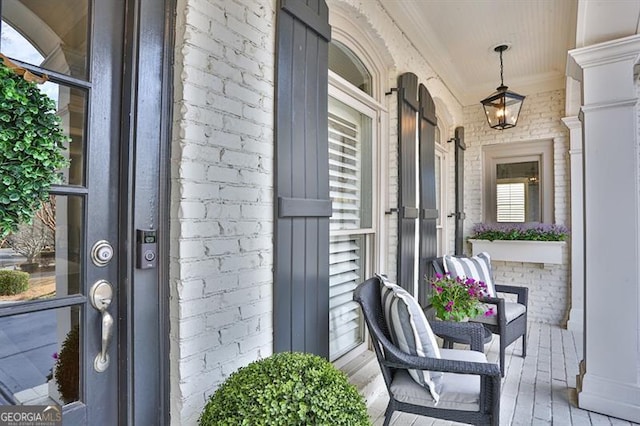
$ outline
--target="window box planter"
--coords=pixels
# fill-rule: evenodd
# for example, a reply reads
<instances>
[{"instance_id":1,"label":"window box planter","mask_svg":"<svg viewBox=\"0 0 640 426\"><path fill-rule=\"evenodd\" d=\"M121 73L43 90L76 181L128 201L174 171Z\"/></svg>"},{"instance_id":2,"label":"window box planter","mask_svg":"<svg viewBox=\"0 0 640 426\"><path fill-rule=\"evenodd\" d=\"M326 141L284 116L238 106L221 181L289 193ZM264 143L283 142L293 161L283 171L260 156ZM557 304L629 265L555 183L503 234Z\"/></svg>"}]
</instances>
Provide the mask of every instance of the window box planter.
<instances>
[{"instance_id":1,"label":"window box planter","mask_svg":"<svg viewBox=\"0 0 640 426\"><path fill-rule=\"evenodd\" d=\"M556 264L562 264L563 254L563 249L566 244L566 241L536 241L514 240L493 240L469 239L472 245L472 253L475 255L481 252L488 252L493 260L517 262L543 263Z\"/></svg>"}]
</instances>

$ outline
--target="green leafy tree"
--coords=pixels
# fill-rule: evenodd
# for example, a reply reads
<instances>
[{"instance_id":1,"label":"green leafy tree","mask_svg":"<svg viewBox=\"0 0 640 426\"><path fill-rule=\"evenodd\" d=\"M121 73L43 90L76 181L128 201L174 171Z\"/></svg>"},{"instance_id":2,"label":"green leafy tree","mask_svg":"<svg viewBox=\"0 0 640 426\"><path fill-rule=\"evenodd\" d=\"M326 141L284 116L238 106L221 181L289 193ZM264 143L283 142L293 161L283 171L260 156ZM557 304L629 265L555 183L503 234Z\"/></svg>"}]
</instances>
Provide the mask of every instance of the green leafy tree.
<instances>
[{"instance_id":1,"label":"green leafy tree","mask_svg":"<svg viewBox=\"0 0 640 426\"><path fill-rule=\"evenodd\" d=\"M65 145L69 140L62 127L60 117L56 115L56 107L55 102L39 90L35 83L28 81L0 60L0 240L17 229L20 224L31 223L36 211L40 209L42 203L48 200L50 185L61 181L60 170L70 164L64 155Z\"/></svg>"}]
</instances>

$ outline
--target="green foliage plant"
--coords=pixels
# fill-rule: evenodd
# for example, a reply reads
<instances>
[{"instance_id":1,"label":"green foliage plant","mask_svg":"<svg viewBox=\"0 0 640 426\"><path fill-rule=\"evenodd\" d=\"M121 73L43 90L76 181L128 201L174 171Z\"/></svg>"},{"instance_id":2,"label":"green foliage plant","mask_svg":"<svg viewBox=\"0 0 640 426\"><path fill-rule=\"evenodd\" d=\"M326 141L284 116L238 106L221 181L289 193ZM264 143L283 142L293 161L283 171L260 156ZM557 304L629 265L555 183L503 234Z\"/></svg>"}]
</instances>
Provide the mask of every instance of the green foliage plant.
<instances>
[{"instance_id":1,"label":"green foliage plant","mask_svg":"<svg viewBox=\"0 0 640 426\"><path fill-rule=\"evenodd\" d=\"M326 360L316 355L289 352L276 354L254 362L232 373L210 398L204 408L199 420L199 425L204 426L214 425L218 426L257 425L281 426L290 425L325 425L329 426L348 425L354 426L370 424L364 400L355 387L349 383L346 376Z\"/></svg>"},{"instance_id":2,"label":"green foliage plant","mask_svg":"<svg viewBox=\"0 0 640 426\"><path fill-rule=\"evenodd\" d=\"M68 165L68 160L64 155L65 145L69 140L61 125L61 119L56 113L55 102L39 90L35 83L28 81L0 60L0 239L17 230L19 224L31 222L35 213L44 201L48 200L50 185L61 181L60 170Z\"/></svg>"},{"instance_id":3,"label":"green foliage plant","mask_svg":"<svg viewBox=\"0 0 640 426\"><path fill-rule=\"evenodd\" d=\"M0 296L13 295L21 293L29 289L29 274L21 271L7 270L0 270Z\"/></svg>"},{"instance_id":4,"label":"green foliage plant","mask_svg":"<svg viewBox=\"0 0 640 426\"><path fill-rule=\"evenodd\" d=\"M569 230L565 227L561 225L536 223L482 223L474 225L470 239L478 239L494 241L495 240L511 240L534 241L565 241L569 234Z\"/></svg>"},{"instance_id":5,"label":"green foliage plant","mask_svg":"<svg viewBox=\"0 0 640 426\"><path fill-rule=\"evenodd\" d=\"M68 332L63 343L55 365L55 377L61 398L64 404L79 400L79 326L76 325Z\"/></svg>"}]
</instances>

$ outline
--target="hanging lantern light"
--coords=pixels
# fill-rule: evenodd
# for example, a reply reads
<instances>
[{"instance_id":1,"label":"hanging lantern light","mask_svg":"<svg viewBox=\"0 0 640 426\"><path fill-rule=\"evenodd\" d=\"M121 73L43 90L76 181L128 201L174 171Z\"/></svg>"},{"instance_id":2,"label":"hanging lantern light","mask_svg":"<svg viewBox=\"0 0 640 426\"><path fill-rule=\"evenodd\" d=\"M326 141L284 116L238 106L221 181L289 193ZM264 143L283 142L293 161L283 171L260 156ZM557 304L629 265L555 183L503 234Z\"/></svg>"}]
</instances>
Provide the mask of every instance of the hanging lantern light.
<instances>
[{"instance_id":1,"label":"hanging lantern light","mask_svg":"<svg viewBox=\"0 0 640 426\"><path fill-rule=\"evenodd\" d=\"M508 90L508 87L504 85L503 78L503 64L502 53L509 48L507 45L499 45L493 49L500 54L500 71L501 85L496 89L497 91L481 101L490 127L495 129L502 130L516 126L519 114L522 107L525 96L516 93Z\"/></svg>"}]
</instances>

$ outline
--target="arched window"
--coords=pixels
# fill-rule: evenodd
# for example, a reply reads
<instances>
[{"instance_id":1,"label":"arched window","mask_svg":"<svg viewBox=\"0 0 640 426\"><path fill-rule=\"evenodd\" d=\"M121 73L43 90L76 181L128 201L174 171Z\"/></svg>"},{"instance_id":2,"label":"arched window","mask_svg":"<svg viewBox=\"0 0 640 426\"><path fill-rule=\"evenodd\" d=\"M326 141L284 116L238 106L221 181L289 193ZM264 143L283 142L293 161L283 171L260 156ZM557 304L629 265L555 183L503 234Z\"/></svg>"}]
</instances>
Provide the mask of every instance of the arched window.
<instances>
[{"instance_id":1,"label":"arched window","mask_svg":"<svg viewBox=\"0 0 640 426\"><path fill-rule=\"evenodd\" d=\"M362 91L373 97L372 82L372 78L371 74L361 60L348 48L343 44L337 41L332 41L329 45L329 69L337 74Z\"/></svg>"},{"instance_id":2,"label":"arched window","mask_svg":"<svg viewBox=\"0 0 640 426\"><path fill-rule=\"evenodd\" d=\"M329 46L329 98L328 103L329 173L330 195L332 202L332 216L330 220L330 340L329 347L331 360L346 359L366 348L366 335L359 307L353 300L353 289L374 272L374 256L376 244L376 220L378 185L374 166L377 157L380 111L379 106L373 98L373 78L365 65L351 49L337 41L332 41Z\"/></svg>"}]
</instances>

